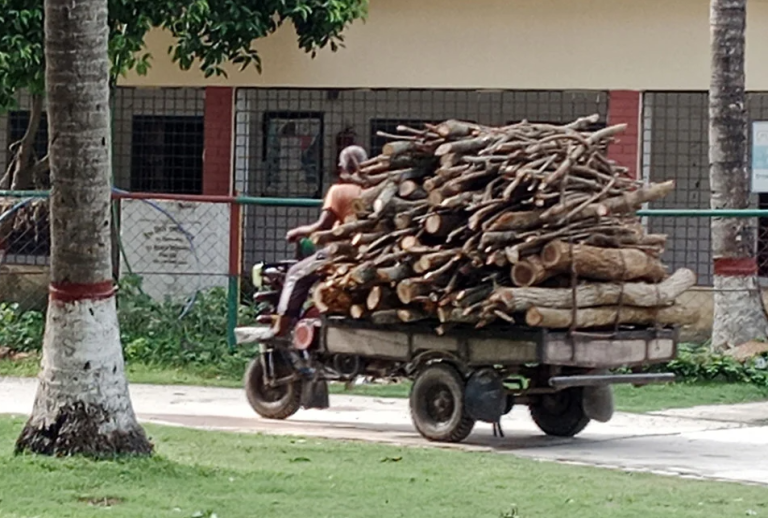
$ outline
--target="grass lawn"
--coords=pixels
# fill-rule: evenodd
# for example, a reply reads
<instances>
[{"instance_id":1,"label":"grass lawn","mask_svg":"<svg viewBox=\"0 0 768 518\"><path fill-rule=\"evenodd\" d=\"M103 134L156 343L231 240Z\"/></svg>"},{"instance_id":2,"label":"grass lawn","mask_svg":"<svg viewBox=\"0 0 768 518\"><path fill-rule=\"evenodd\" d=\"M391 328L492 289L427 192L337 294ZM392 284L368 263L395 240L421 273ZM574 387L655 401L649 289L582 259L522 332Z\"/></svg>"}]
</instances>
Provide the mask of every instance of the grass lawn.
<instances>
[{"instance_id":1,"label":"grass lawn","mask_svg":"<svg viewBox=\"0 0 768 518\"><path fill-rule=\"evenodd\" d=\"M528 518L657 517L768 516L768 493L765 488L726 483L712 483L522 460L509 455L370 445L290 438L206 432L153 426L146 427L157 447L157 455L150 459L95 462L78 458L54 459L10 454L23 421L3 416L0 420L0 518L124 517L225 518L281 518L450 517Z\"/></svg>"},{"instance_id":2,"label":"grass lawn","mask_svg":"<svg viewBox=\"0 0 768 518\"><path fill-rule=\"evenodd\" d=\"M768 388L747 384L721 383L681 383L669 385L654 385L638 388L621 384L615 387L617 410L632 412L646 412L674 408L684 408L699 405L728 404L768 400ZM129 363L126 370L131 383L212 386L235 388L242 388L241 375L221 375L210 369L198 368L172 368ZM408 397L410 382L389 385L368 385L356 386L347 392L342 384L332 384L331 393L344 393L377 397ZM36 375L39 367L39 359L31 358L26 360L15 362L0 359L0 376L15 376L26 377Z\"/></svg>"}]
</instances>

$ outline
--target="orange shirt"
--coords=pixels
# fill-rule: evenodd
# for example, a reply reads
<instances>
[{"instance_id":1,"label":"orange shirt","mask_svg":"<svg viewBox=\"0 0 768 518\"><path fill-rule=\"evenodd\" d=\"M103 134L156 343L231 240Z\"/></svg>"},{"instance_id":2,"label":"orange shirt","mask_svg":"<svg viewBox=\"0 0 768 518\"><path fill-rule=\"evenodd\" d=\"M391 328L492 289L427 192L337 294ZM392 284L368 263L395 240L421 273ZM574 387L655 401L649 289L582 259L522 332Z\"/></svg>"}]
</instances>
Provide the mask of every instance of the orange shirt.
<instances>
[{"instance_id":1,"label":"orange shirt","mask_svg":"<svg viewBox=\"0 0 768 518\"><path fill-rule=\"evenodd\" d=\"M335 227L343 223L345 218L353 212L353 202L361 196L362 189L359 185L351 184L336 184L330 188L325 198L323 206L323 210L329 210L334 214L337 220L334 225Z\"/></svg>"}]
</instances>

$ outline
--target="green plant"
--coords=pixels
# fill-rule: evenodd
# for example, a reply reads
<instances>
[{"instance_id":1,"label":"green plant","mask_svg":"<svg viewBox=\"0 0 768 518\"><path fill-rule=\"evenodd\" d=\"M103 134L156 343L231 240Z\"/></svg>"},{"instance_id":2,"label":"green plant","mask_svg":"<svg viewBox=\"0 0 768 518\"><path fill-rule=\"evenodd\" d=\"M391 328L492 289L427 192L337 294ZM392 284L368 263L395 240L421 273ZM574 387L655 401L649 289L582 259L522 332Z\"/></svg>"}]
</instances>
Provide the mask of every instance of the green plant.
<instances>
[{"instance_id":1,"label":"green plant","mask_svg":"<svg viewBox=\"0 0 768 518\"><path fill-rule=\"evenodd\" d=\"M129 362L169 367L205 367L208 372L241 376L248 362L256 353L256 346L231 348L227 342L227 294L223 288L215 288L199 292L189 307L185 301L173 300L156 301L142 291L142 280L136 276L126 276L119 282L118 297L118 314L125 360ZM0 347L7 347L16 352L41 351L45 321L44 313L37 311L24 311L16 304L0 303ZM239 322L250 323L255 319L253 307L241 305L239 309Z\"/></svg>"},{"instance_id":2,"label":"green plant","mask_svg":"<svg viewBox=\"0 0 768 518\"><path fill-rule=\"evenodd\" d=\"M681 344L678 349L678 357L666 364L651 367L645 370L656 372L670 372L676 374L679 381L696 382L718 381L732 383L747 383L762 387L768 387L768 354L759 355L742 363L730 356L711 353L707 344Z\"/></svg>"},{"instance_id":3,"label":"green plant","mask_svg":"<svg viewBox=\"0 0 768 518\"><path fill-rule=\"evenodd\" d=\"M200 292L185 313L185 303L169 299L159 302L146 295L141 288L141 278L134 276L128 276L121 280L118 295L118 312L125 357L127 361L136 361L144 363L171 366L195 365L216 366L226 373L235 368L240 373L255 352L252 347L231 349L227 343L227 295L224 289L216 288ZM240 306L239 321L247 321L252 318L252 310L246 306Z\"/></svg>"},{"instance_id":4,"label":"green plant","mask_svg":"<svg viewBox=\"0 0 768 518\"><path fill-rule=\"evenodd\" d=\"M44 313L37 311L22 311L18 304L0 303L0 347L7 347L16 352L26 352L39 350L42 342L45 322Z\"/></svg>"}]
</instances>

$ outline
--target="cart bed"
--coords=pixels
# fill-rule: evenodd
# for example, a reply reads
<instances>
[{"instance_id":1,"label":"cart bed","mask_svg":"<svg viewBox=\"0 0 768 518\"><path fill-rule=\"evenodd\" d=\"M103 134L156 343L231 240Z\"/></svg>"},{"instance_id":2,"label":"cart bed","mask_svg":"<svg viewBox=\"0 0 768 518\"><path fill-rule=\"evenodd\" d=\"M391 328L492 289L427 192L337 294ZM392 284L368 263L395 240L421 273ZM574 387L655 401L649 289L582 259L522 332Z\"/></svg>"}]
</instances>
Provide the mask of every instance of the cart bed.
<instances>
[{"instance_id":1,"label":"cart bed","mask_svg":"<svg viewBox=\"0 0 768 518\"><path fill-rule=\"evenodd\" d=\"M336 317L327 317L323 329L321 348L330 354L343 354L407 362L424 353L435 352L455 356L468 365L516 365L532 363L585 368L608 368L666 362L676 357L677 328L638 328L590 332L576 332L571 335L567 332L511 325L478 330L473 328L456 328L439 337L432 327L421 324L405 324L392 328L380 327L367 322Z\"/></svg>"}]
</instances>

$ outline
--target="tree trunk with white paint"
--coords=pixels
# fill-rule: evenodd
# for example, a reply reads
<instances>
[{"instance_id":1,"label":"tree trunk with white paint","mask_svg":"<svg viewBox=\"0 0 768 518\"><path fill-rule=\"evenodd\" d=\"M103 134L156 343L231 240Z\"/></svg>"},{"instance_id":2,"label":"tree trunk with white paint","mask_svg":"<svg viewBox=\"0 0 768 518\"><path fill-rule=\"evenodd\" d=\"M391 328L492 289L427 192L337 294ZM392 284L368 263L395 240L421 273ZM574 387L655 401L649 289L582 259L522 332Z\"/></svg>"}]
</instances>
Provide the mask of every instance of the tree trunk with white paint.
<instances>
[{"instance_id":1,"label":"tree trunk with white paint","mask_svg":"<svg viewBox=\"0 0 768 518\"><path fill-rule=\"evenodd\" d=\"M110 131L107 38L107 0L45 0L46 65L52 190L51 201L51 280L49 304L43 347L42 372L32 414L16 443L17 452L28 451L52 455L80 454L97 457L131 454L150 455L152 446L138 423L131 404L125 375L111 273L110 206Z\"/></svg>"},{"instance_id":2,"label":"tree trunk with white paint","mask_svg":"<svg viewBox=\"0 0 768 518\"><path fill-rule=\"evenodd\" d=\"M710 20L711 32L711 79L709 97L709 145L711 196L711 208L716 209L744 209L749 207L749 180L747 166L747 125L744 64L745 52L746 0L711 0ZM765 338L768 332L768 321L757 284L756 241L755 219L739 218L713 218L711 223L714 270L714 318L712 344L713 350L724 350L754 339Z\"/></svg>"}]
</instances>

